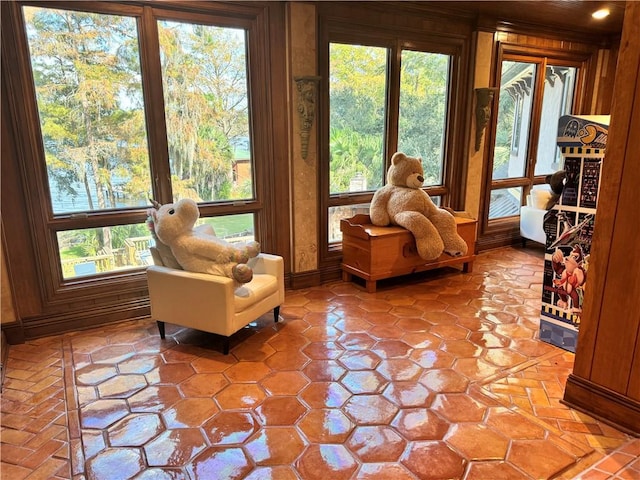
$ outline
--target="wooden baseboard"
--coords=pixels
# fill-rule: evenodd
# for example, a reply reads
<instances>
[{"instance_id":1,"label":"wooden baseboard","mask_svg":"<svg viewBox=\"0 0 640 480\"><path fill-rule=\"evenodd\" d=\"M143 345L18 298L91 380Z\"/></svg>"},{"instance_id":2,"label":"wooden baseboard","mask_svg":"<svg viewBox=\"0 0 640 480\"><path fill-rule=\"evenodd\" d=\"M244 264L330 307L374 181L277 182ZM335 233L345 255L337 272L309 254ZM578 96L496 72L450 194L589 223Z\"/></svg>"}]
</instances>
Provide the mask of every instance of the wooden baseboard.
<instances>
[{"instance_id":1,"label":"wooden baseboard","mask_svg":"<svg viewBox=\"0 0 640 480\"><path fill-rule=\"evenodd\" d=\"M568 378L562 403L592 416L628 433L636 436L640 435L640 402L603 387L583 378L571 374Z\"/></svg>"},{"instance_id":2,"label":"wooden baseboard","mask_svg":"<svg viewBox=\"0 0 640 480\"><path fill-rule=\"evenodd\" d=\"M151 316L148 297L116 305L103 306L94 309L38 318L23 319L21 327L23 341L53 335L57 335L68 332L88 329L108 324L129 320L135 320Z\"/></svg>"},{"instance_id":3,"label":"wooden baseboard","mask_svg":"<svg viewBox=\"0 0 640 480\"><path fill-rule=\"evenodd\" d=\"M1 339L0 342L1 361L0 366L0 390L1 392L4 382L6 367L8 356L8 350L9 346L4 331L1 331L0 334Z\"/></svg>"},{"instance_id":4,"label":"wooden baseboard","mask_svg":"<svg viewBox=\"0 0 640 480\"><path fill-rule=\"evenodd\" d=\"M290 285L293 290L307 288L314 286L320 285L321 280L321 276L319 270L310 271L298 273L290 273Z\"/></svg>"}]
</instances>

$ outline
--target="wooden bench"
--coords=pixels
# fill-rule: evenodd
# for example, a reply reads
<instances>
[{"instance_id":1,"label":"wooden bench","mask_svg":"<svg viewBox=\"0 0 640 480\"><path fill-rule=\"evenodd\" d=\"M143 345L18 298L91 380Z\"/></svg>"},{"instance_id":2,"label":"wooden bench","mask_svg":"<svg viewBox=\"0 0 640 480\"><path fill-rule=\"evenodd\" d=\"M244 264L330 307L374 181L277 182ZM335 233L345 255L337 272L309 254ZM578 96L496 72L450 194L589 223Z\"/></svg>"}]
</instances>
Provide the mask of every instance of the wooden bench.
<instances>
[{"instance_id":1,"label":"wooden bench","mask_svg":"<svg viewBox=\"0 0 640 480\"><path fill-rule=\"evenodd\" d=\"M434 261L427 262L418 256L414 237L408 230L397 226L380 227L372 224L369 216L360 214L348 219L341 219L340 228L343 236L342 243L343 260L341 265L343 281L351 281L353 275L366 280L366 290L371 293L376 292L376 284L378 280L429 270L446 266L461 266L464 272L471 272L475 255L477 220L459 216L455 217L459 235L464 239L468 247L468 252L465 256L454 257L444 254Z\"/></svg>"}]
</instances>

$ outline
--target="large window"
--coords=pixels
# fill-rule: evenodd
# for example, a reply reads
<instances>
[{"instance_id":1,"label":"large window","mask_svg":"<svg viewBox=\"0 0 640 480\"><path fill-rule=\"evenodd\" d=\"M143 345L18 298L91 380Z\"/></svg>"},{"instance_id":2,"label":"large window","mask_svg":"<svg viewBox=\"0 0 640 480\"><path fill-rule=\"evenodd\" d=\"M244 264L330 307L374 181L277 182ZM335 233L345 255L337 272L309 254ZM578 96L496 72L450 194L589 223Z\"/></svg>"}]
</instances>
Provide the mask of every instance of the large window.
<instances>
[{"instance_id":1,"label":"large window","mask_svg":"<svg viewBox=\"0 0 640 480\"><path fill-rule=\"evenodd\" d=\"M327 171L320 172L327 177L323 200L324 223L326 219L326 244L329 250L338 246L341 239L340 220L358 213L369 214L369 202L376 190L384 185L389 158L397 151L422 158L425 175L424 187L437 204L449 191L446 173L451 132L448 128L452 120L451 97L456 84L456 67L459 56L455 47L415 41L402 38L388 38L383 35L376 41L369 38L359 38L352 32L347 35L328 35L326 66L328 82L328 120L324 134L327 139Z\"/></svg>"},{"instance_id":2,"label":"large window","mask_svg":"<svg viewBox=\"0 0 640 480\"><path fill-rule=\"evenodd\" d=\"M220 15L210 10L202 13L95 2L90 8L86 2L80 7L73 3L23 5L19 8L33 83L34 104L39 119L42 148L38 164L29 166L43 178L42 200L48 207L45 238L61 281L119 272L143 267L150 261L149 250L152 240L144 223L144 213L152 198L162 203L193 197L200 205L202 222L213 223L218 235L230 241L260 237L256 229L266 200L261 193L266 191L256 179L256 170L265 169L265 156L253 153L270 150L257 148L261 141L252 124L252 111L266 98L263 87L251 89L252 71L261 55L249 55L258 45L255 23L245 16Z\"/></svg>"},{"instance_id":3,"label":"large window","mask_svg":"<svg viewBox=\"0 0 640 480\"><path fill-rule=\"evenodd\" d=\"M492 157L491 180L487 217L489 221L518 216L525 197L532 187L544 183L545 176L563 168L556 142L558 121L561 116L571 113L576 89L579 63L529 55L523 56L505 53L502 58L501 67L498 75L500 84Z\"/></svg>"}]
</instances>

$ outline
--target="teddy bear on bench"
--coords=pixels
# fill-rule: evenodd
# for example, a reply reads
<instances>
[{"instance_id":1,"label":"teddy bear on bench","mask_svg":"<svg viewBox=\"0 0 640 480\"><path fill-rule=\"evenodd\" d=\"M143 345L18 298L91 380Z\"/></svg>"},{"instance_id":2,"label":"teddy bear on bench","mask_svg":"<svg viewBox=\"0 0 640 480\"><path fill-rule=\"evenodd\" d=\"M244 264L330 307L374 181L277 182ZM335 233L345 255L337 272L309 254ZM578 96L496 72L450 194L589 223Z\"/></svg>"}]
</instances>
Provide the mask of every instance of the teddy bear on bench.
<instances>
[{"instance_id":1,"label":"teddy bear on bench","mask_svg":"<svg viewBox=\"0 0 640 480\"><path fill-rule=\"evenodd\" d=\"M427 261L436 260L443 252L455 257L467 254L467 245L463 238L458 234L454 217L450 212L435 205L429 196L422 188L424 180L422 162L420 158L410 157L401 152L393 154L387 176L387 184L375 192L370 209L370 217L373 224L379 226L398 225L410 231L414 236L419 256Z\"/></svg>"}]
</instances>

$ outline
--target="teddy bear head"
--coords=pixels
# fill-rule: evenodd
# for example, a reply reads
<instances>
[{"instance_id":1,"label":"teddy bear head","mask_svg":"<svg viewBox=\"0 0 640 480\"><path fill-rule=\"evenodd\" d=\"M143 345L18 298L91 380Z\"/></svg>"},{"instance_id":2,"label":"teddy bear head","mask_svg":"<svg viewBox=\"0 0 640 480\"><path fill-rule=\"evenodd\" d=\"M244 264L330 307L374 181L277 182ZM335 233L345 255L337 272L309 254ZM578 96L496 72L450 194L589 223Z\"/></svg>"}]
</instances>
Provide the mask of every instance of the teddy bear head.
<instances>
[{"instance_id":1,"label":"teddy bear head","mask_svg":"<svg viewBox=\"0 0 640 480\"><path fill-rule=\"evenodd\" d=\"M387 184L392 185L418 189L422 188L424 180L424 173L421 159L416 157L410 157L401 152L396 152L391 159L391 164L387 173Z\"/></svg>"},{"instance_id":2,"label":"teddy bear head","mask_svg":"<svg viewBox=\"0 0 640 480\"><path fill-rule=\"evenodd\" d=\"M199 211L196 202L191 199L182 199L175 203L163 205L154 213L154 225L155 231L159 239L167 245L172 244L174 239L183 234L192 230L199 217Z\"/></svg>"}]
</instances>

